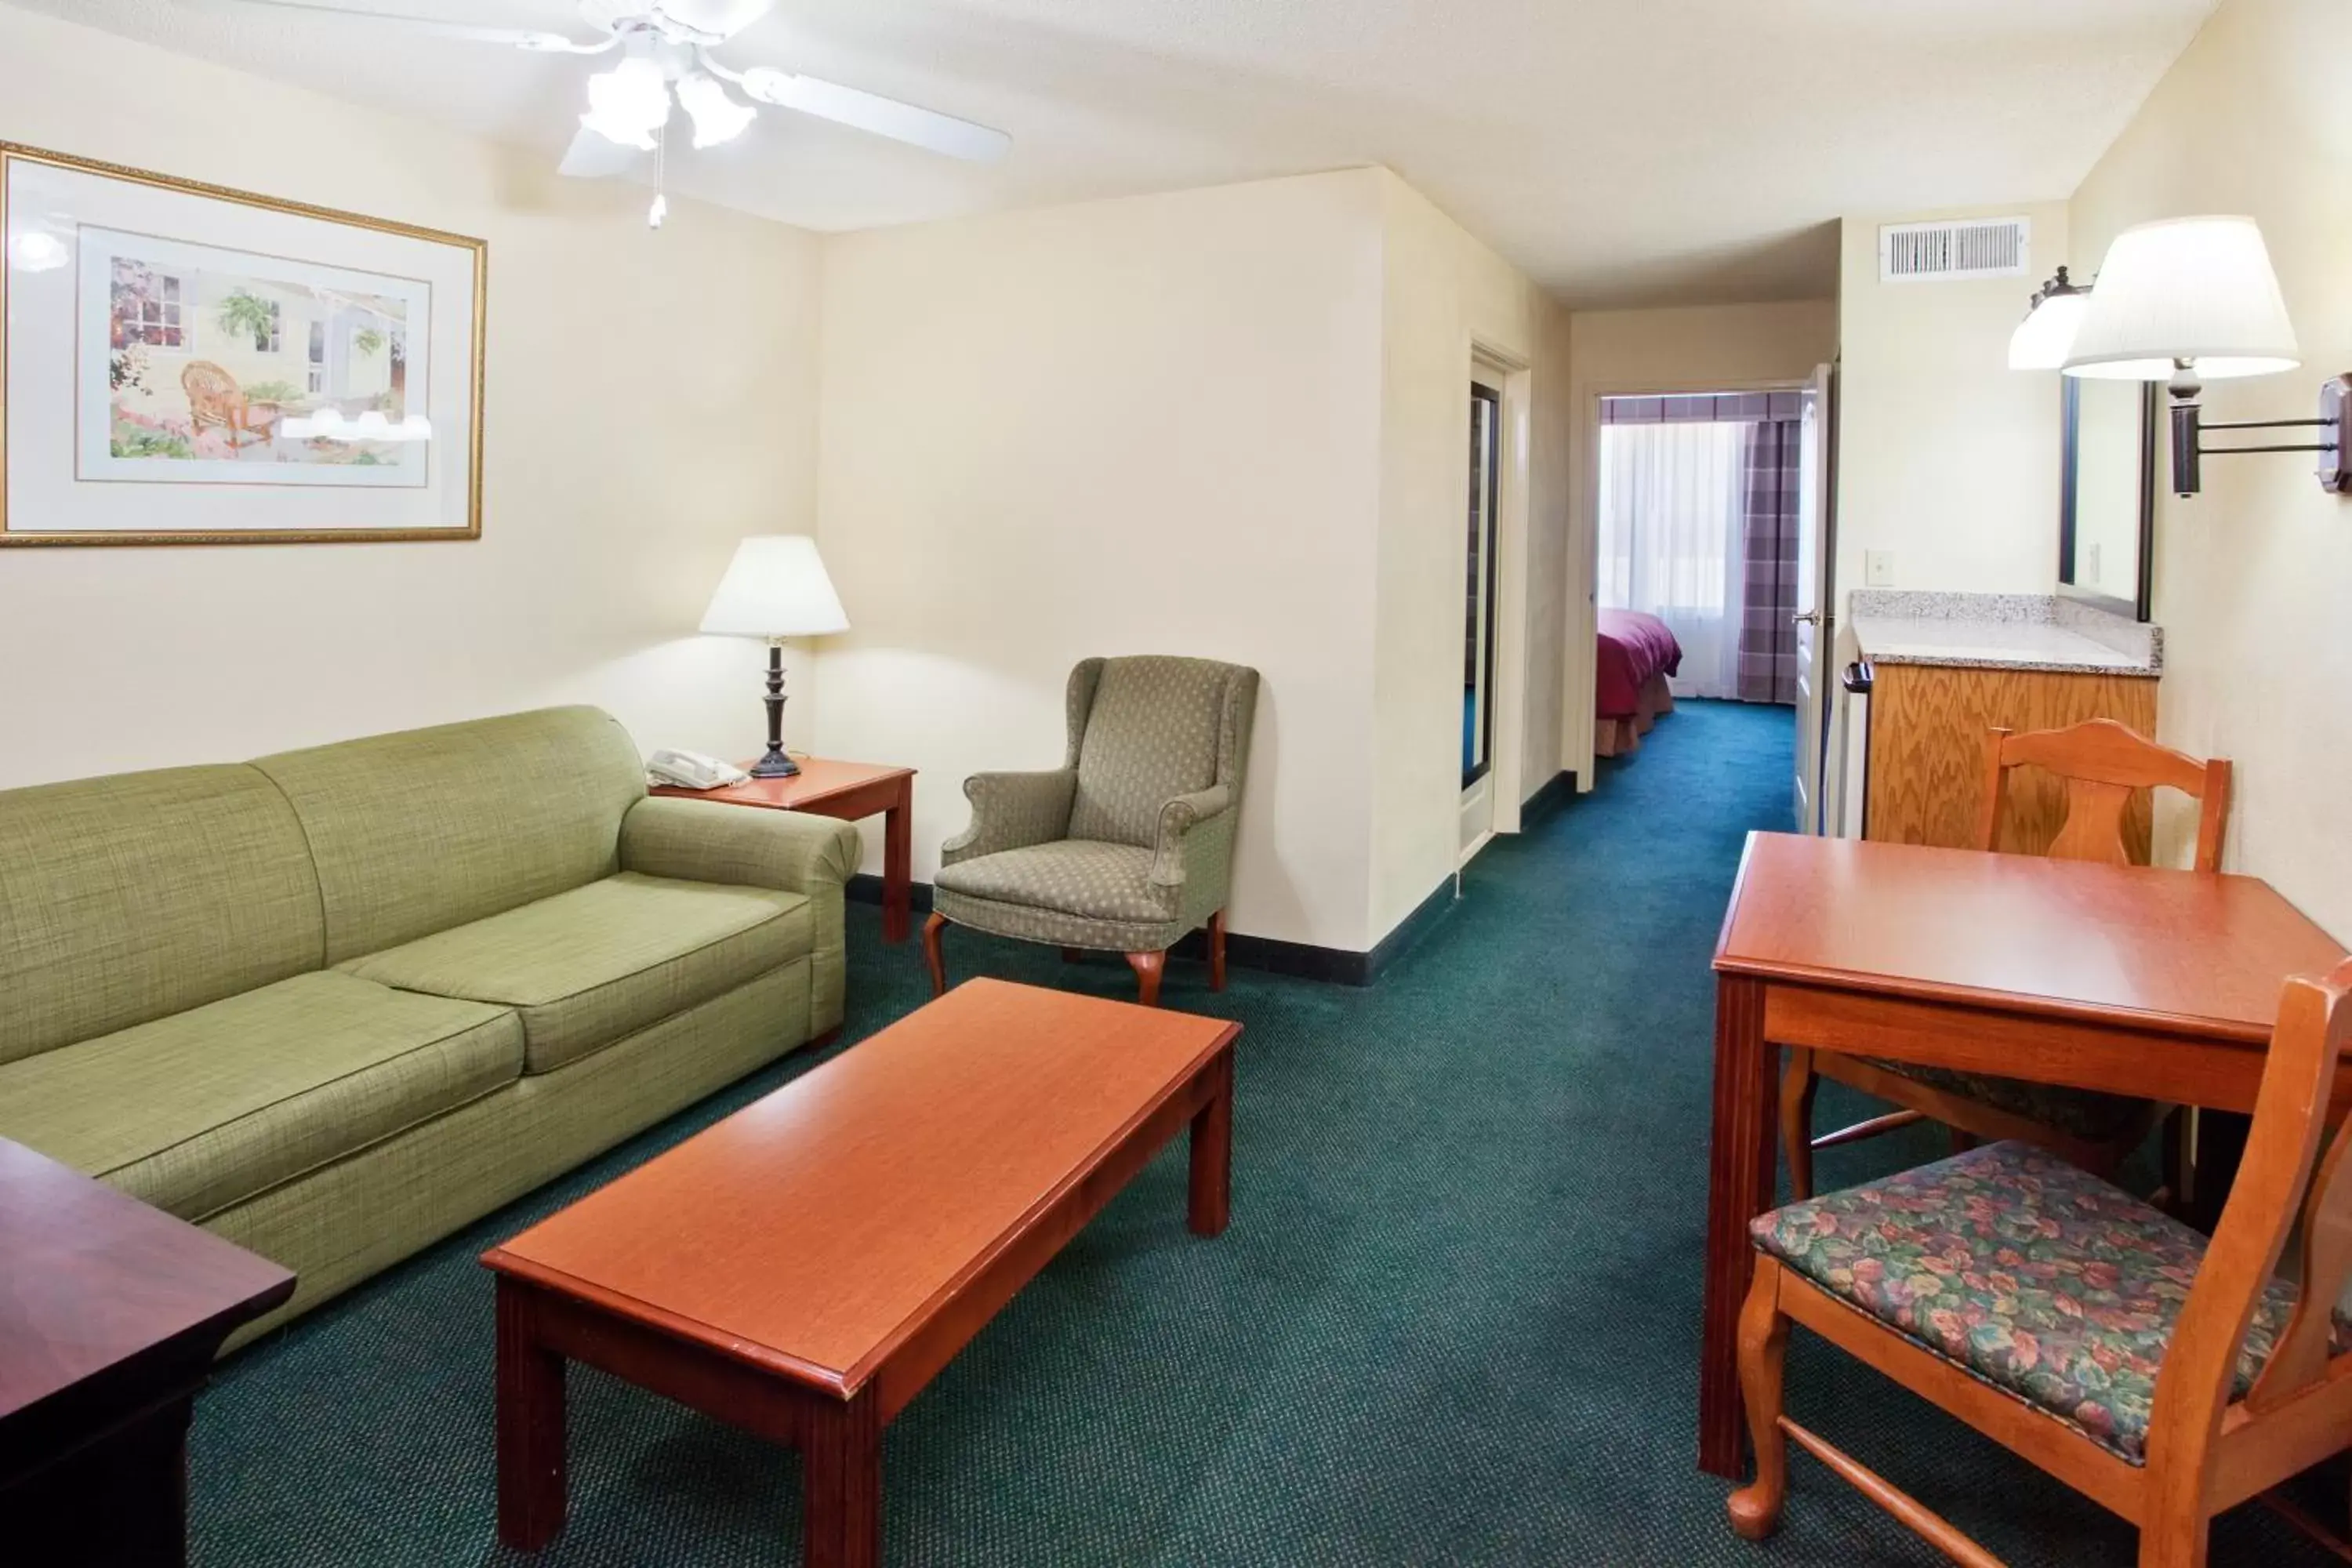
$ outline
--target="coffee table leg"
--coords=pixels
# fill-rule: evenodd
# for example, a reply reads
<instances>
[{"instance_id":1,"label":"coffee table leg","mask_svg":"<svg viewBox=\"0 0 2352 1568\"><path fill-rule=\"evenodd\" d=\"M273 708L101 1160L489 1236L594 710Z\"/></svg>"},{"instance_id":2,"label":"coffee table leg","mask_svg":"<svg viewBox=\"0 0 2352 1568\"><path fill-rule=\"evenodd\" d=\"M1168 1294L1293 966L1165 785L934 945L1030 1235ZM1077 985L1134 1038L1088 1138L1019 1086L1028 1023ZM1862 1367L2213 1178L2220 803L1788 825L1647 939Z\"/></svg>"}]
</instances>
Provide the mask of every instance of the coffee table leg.
<instances>
[{"instance_id":1,"label":"coffee table leg","mask_svg":"<svg viewBox=\"0 0 2352 1568\"><path fill-rule=\"evenodd\" d=\"M501 1277L497 1287L497 1400L496 1421L499 1536L509 1548L529 1552L544 1547L562 1531L565 1510L565 1394L563 1359L539 1342L534 1320L537 1304L532 1288Z\"/></svg>"},{"instance_id":2,"label":"coffee table leg","mask_svg":"<svg viewBox=\"0 0 2352 1568\"><path fill-rule=\"evenodd\" d=\"M813 1416L809 1436L803 1447L804 1568L877 1568L881 1561L880 1423L872 1384L847 1402L819 1407Z\"/></svg>"},{"instance_id":3,"label":"coffee table leg","mask_svg":"<svg viewBox=\"0 0 2352 1568\"><path fill-rule=\"evenodd\" d=\"M1190 1132L1189 1226L1194 1234L1213 1237L1222 1234L1229 1222L1233 1093L1233 1057L1230 1047L1220 1054L1211 1069L1214 1082L1210 1100L1193 1117Z\"/></svg>"}]
</instances>

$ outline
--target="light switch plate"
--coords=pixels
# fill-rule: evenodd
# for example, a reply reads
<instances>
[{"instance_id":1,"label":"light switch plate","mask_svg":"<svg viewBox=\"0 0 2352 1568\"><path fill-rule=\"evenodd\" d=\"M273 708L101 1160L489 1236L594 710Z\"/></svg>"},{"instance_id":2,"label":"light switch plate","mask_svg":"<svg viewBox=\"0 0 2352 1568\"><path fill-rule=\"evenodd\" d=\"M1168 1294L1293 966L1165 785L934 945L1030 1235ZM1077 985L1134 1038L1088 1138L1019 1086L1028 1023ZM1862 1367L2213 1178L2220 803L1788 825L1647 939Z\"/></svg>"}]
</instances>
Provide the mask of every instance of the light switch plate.
<instances>
[{"instance_id":1,"label":"light switch plate","mask_svg":"<svg viewBox=\"0 0 2352 1568\"><path fill-rule=\"evenodd\" d=\"M1895 581L1895 556L1891 550L1873 550L1865 552L1865 576L1866 585L1873 588L1892 588Z\"/></svg>"}]
</instances>

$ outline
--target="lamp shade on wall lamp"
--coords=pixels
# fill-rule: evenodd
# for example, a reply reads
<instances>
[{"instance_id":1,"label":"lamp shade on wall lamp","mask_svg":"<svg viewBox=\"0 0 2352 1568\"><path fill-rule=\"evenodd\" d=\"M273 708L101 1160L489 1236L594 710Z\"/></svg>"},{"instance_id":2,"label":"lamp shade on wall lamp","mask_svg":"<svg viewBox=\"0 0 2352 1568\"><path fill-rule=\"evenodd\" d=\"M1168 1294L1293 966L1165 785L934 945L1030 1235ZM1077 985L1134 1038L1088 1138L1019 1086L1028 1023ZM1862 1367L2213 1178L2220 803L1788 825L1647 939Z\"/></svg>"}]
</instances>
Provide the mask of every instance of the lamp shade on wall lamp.
<instances>
[{"instance_id":1,"label":"lamp shade on wall lamp","mask_svg":"<svg viewBox=\"0 0 2352 1568\"><path fill-rule=\"evenodd\" d=\"M2186 363L2199 379L2220 379L2265 374L2294 369L2300 362L2299 347L2263 236L2252 219L2241 216L2196 216L2166 220L2128 228L2113 241L2098 276L2097 286L2063 368L2070 376L2166 382Z\"/></svg>"},{"instance_id":2,"label":"lamp shade on wall lamp","mask_svg":"<svg viewBox=\"0 0 2352 1568\"><path fill-rule=\"evenodd\" d=\"M2008 365L2012 370L2056 370L2066 364L2094 296L2090 291L2072 288L2063 292L2052 292L2042 298L2011 335Z\"/></svg>"},{"instance_id":3,"label":"lamp shade on wall lamp","mask_svg":"<svg viewBox=\"0 0 2352 1568\"><path fill-rule=\"evenodd\" d=\"M710 601L699 627L703 633L772 638L826 635L848 630L848 621L812 538L799 535L751 536L740 542L727 572Z\"/></svg>"}]
</instances>

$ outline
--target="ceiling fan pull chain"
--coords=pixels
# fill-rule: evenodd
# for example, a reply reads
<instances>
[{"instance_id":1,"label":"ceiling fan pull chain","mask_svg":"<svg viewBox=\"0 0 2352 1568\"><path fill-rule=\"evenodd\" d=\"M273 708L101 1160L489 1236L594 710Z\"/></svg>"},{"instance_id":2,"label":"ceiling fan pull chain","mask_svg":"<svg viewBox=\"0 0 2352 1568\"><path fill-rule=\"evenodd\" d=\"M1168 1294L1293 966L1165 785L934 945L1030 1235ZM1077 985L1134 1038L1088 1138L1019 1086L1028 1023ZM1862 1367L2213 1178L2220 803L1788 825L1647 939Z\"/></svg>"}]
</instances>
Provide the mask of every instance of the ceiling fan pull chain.
<instances>
[{"instance_id":1,"label":"ceiling fan pull chain","mask_svg":"<svg viewBox=\"0 0 2352 1568\"><path fill-rule=\"evenodd\" d=\"M656 132L656 192L648 212L648 226L656 230L661 227L667 214L666 180L667 125Z\"/></svg>"}]
</instances>

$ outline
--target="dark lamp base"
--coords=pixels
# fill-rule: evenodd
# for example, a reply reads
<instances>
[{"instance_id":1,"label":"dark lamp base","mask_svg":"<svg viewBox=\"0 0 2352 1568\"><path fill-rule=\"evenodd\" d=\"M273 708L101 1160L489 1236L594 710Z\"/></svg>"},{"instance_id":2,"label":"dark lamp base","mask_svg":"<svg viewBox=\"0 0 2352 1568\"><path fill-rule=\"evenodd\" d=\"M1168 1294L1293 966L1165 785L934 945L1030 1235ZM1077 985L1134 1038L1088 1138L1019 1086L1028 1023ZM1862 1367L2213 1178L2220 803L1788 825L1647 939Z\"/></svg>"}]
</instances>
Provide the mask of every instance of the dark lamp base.
<instances>
[{"instance_id":1,"label":"dark lamp base","mask_svg":"<svg viewBox=\"0 0 2352 1568\"><path fill-rule=\"evenodd\" d=\"M782 750L772 749L750 768L750 772L754 778L773 778L797 775L801 771L797 764Z\"/></svg>"}]
</instances>

